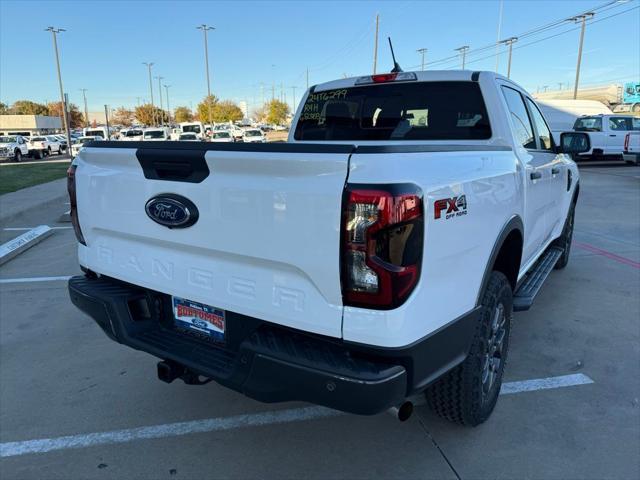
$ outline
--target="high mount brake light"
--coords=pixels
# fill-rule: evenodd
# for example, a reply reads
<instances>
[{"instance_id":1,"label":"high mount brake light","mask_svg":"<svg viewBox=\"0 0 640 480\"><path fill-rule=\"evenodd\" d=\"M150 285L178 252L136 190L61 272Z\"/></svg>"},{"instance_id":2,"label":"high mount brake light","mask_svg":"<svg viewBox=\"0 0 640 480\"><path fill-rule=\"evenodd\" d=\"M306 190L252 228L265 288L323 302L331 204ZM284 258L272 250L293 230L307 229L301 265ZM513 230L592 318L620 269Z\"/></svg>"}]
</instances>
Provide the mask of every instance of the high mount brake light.
<instances>
[{"instance_id":1,"label":"high mount brake light","mask_svg":"<svg viewBox=\"0 0 640 480\"><path fill-rule=\"evenodd\" d=\"M412 184L368 185L349 184L346 189L343 204L341 264L343 299L344 305L383 310L396 308L406 300L418 282L422 258L424 230L422 193L418 186Z\"/></svg>"},{"instance_id":2,"label":"high mount brake light","mask_svg":"<svg viewBox=\"0 0 640 480\"><path fill-rule=\"evenodd\" d=\"M70 216L76 237L81 244L86 245L85 239L84 239L79 222L77 210L76 189L76 181L75 174L77 167L76 165L71 165L67 171L67 186L70 202Z\"/></svg>"},{"instance_id":3,"label":"high mount brake light","mask_svg":"<svg viewBox=\"0 0 640 480\"><path fill-rule=\"evenodd\" d=\"M394 73L375 74L370 76L366 76L360 77L356 80L355 85L360 85L382 83L406 81L417 81L417 75L413 72L392 72Z\"/></svg>"}]
</instances>

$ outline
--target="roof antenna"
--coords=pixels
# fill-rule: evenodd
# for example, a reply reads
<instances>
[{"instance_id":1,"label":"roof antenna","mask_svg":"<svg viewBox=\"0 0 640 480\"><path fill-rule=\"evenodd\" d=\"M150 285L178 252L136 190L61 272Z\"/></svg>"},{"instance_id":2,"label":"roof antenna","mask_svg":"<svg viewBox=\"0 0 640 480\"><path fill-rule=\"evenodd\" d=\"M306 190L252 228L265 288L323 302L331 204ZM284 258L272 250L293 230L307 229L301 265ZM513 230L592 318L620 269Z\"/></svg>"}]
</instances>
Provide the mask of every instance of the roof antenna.
<instances>
[{"instance_id":1,"label":"roof antenna","mask_svg":"<svg viewBox=\"0 0 640 480\"><path fill-rule=\"evenodd\" d=\"M392 38L388 37L388 40L394 64L393 70L392 68L391 73L394 73L403 72L402 68L399 65L396 61L392 44L391 39Z\"/></svg>"}]
</instances>

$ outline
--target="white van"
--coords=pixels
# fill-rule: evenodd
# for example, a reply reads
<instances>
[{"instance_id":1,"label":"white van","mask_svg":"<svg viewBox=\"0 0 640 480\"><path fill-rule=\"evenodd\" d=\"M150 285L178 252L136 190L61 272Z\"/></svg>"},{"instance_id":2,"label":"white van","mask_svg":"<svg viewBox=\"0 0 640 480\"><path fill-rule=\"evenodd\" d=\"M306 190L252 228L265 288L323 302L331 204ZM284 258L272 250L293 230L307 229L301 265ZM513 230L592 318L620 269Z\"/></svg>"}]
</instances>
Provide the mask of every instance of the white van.
<instances>
[{"instance_id":1,"label":"white van","mask_svg":"<svg viewBox=\"0 0 640 480\"><path fill-rule=\"evenodd\" d=\"M183 133L194 133L200 140L204 138L204 134L205 130L204 125L200 122L182 122L178 124L177 132L177 136Z\"/></svg>"}]
</instances>

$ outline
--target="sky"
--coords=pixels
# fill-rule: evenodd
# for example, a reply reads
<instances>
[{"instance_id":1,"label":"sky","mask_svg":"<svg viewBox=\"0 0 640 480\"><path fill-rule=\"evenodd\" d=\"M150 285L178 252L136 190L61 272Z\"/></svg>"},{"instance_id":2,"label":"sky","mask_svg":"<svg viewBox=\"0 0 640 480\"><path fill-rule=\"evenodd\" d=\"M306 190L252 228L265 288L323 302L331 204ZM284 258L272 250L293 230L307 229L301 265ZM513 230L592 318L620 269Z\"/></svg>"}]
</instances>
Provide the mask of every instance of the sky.
<instances>
[{"instance_id":1,"label":"sky","mask_svg":"<svg viewBox=\"0 0 640 480\"><path fill-rule=\"evenodd\" d=\"M162 83L168 85L170 106L196 106L206 94L203 33L195 28L203 22L216 28L209 32L209 59L212 93L222 99L247 102L253 108L270 99L273 87L278 98L283 84L287 101L293 104L294 85L297 102L306 87L307 67L310 85L346 76L366 75L372 72L376 13L380 17L378 71L388 71L393 67L386 37L391 36L397 60L405 71L421 69L420 48L426 48L427 69L461 68L455 49L468 44L467 69L495 71L501 0L397 1L237 1L233 2L157 0L63 1L0 0L0 101L9 104L22 98L40 102L60 100L51 34L44 29L50 26L67 29L58 36L63 85L71 101L82 108L81 88L85 88L90 112L122 106L131 108L150 99L148 72L142 62L154 62L152 75L165 77ZM522 36L529 31L607 4L608 0L503 0L500 38L521 37L513 47L511 78L532 92L546 87L553 89L573 87L580 31L579 26L567 21L538 34ZM625 0L598 10L586 27L581 73L581 86L640 80L640 0ZM498 71L506 75L506 48L500 49ZM158 80L153 78L154 100L158 104ZM429 64L450 57L447 61Z\"/></svg>"}]
</instances>

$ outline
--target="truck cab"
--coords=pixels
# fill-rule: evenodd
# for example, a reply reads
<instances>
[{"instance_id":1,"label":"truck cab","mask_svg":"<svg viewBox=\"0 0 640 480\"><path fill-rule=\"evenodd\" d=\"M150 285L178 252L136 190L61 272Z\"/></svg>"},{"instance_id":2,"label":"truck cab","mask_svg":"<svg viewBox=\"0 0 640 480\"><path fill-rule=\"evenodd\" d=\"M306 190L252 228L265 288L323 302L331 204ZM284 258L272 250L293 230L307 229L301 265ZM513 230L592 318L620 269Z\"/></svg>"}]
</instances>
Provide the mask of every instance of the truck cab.
<instances>
[{"instance_id":1,"label":"truck cab","mask_svg":"<svg viewBox=\"0 0 640 480\"><path fill-rule=\"evenodd\" d=\"M581 158L587 158L595 160L605 160L610 159L621 160L624 150L625 139L627 132L640 130L640 117L618 114L603 114L599 115L594 115L582 116L576 119L573 127L574 131L585 132L590 136L591 150L581 155Z\"/></svg>"}]
</instances>

